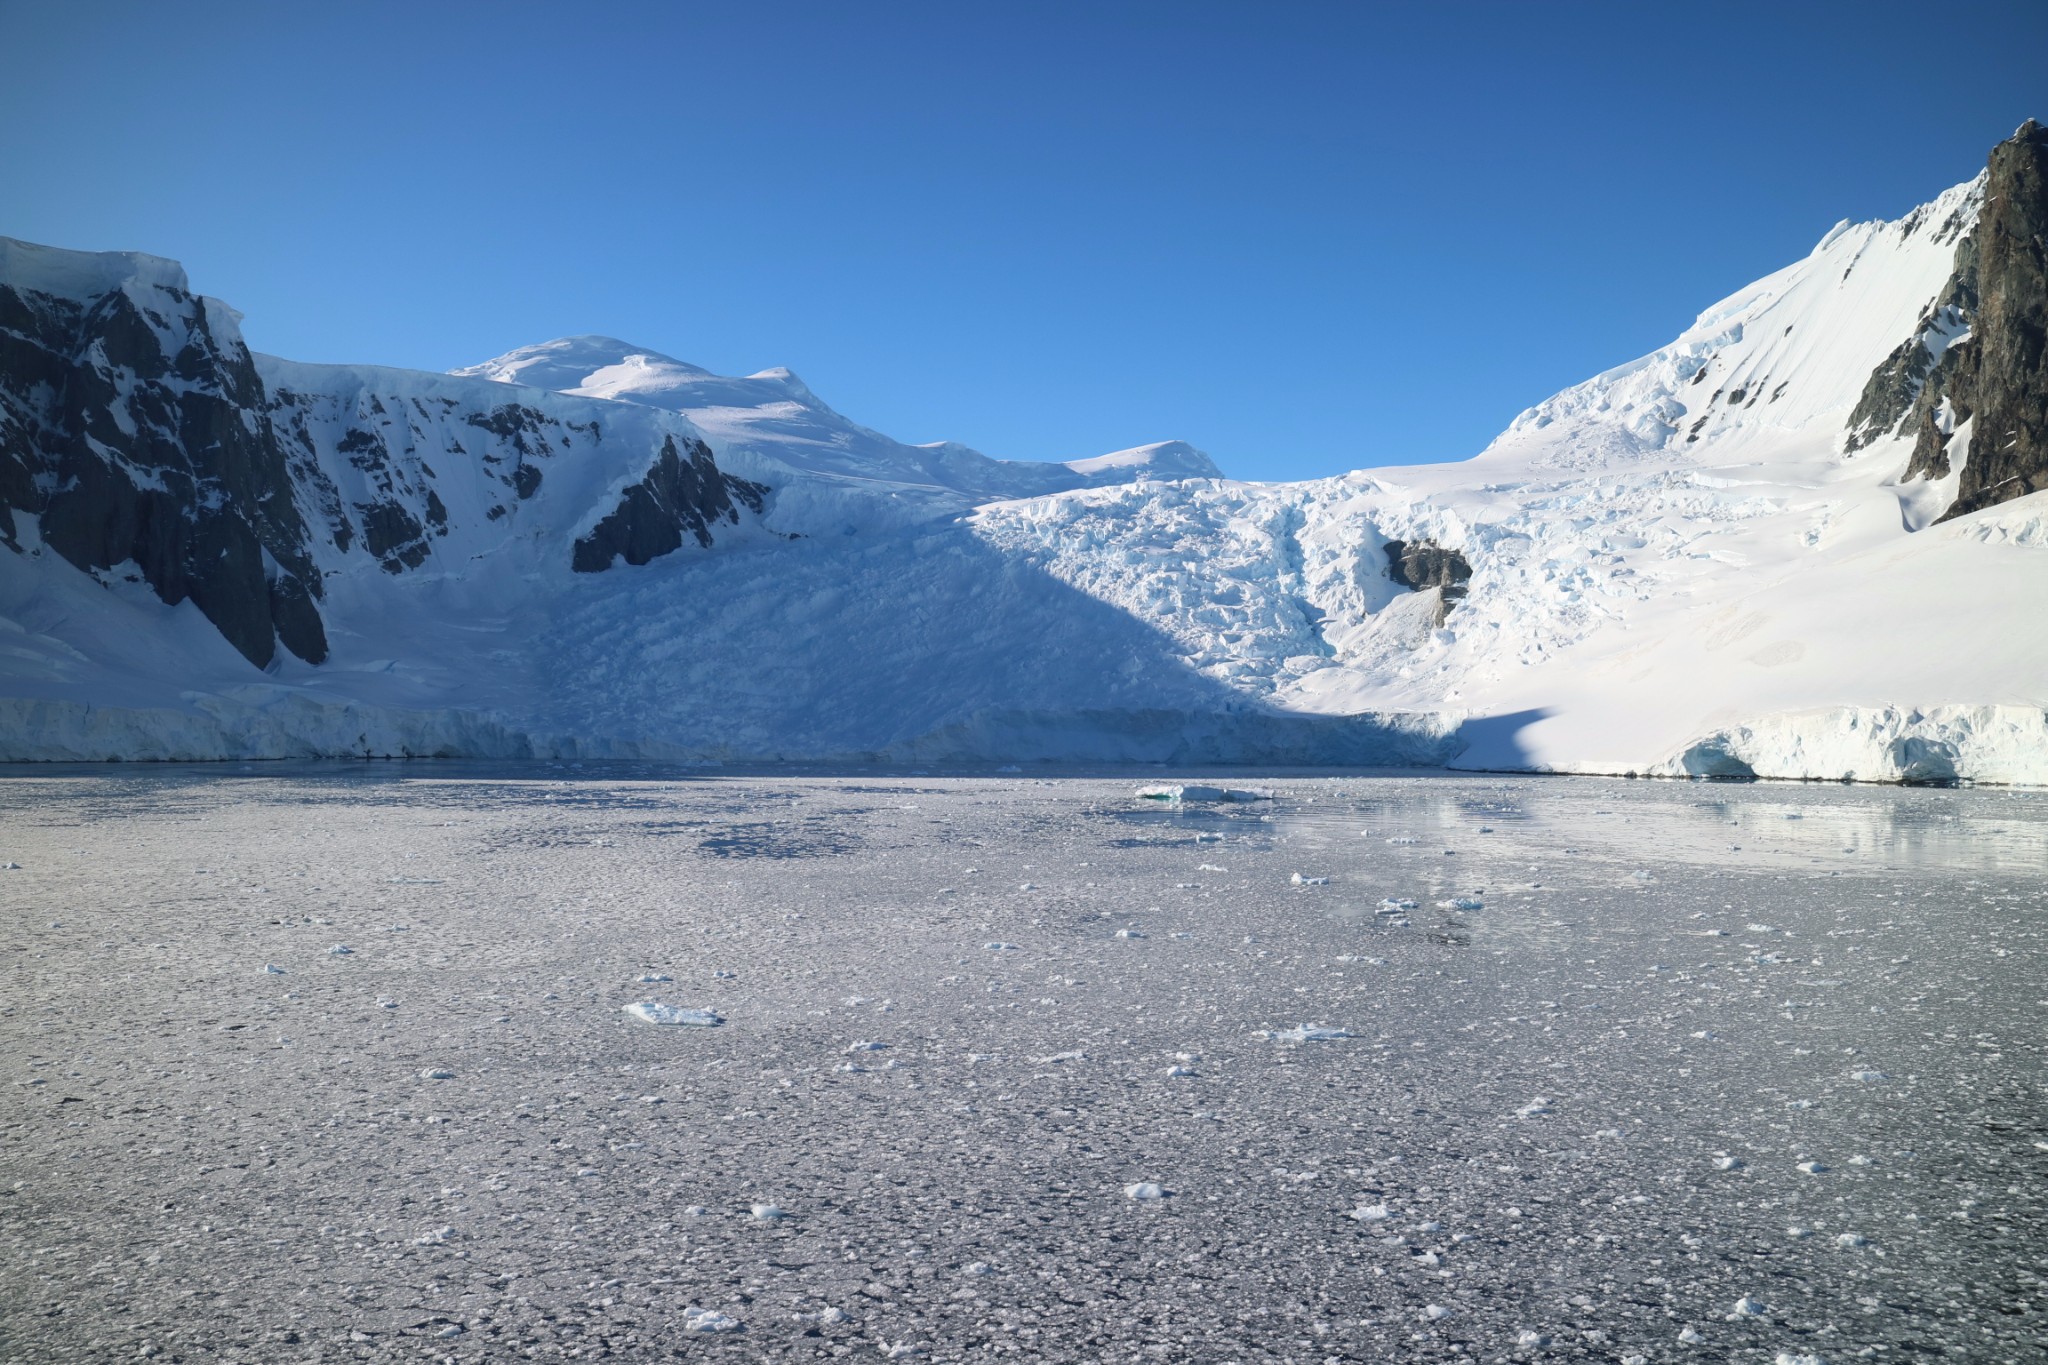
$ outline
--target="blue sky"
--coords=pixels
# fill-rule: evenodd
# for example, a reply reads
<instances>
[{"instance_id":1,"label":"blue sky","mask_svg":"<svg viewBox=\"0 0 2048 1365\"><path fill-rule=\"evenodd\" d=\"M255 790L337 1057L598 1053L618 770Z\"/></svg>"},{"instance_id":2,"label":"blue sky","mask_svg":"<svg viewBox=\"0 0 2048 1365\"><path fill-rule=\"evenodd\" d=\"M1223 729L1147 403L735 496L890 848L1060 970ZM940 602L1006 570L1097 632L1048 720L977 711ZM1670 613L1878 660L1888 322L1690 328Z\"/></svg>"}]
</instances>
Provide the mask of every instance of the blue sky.
<instances>
[{"instance_id":1,"label":"blue sky","mask_svg":"<svg viewBox=\"0 0 2048 1365\"><path fill-rule=\"evenodd\" d=\"M1472 454L1526 405L1665 342L1717 297L1804 254L1837 218L1892 217L1977 171L1989 146L2048 107L2048 4L1228 4L120 4L0 0L0 233L68 247L145 250L185 261L196 286L241 308L252 346L299 359L447 368L560 334L606 332L727 373L787 364L846 414L908 441L956 439L1002 457L1073 458L1160 438L1194 441L1239 478L1292 478Z\"/></svg>"}]
</instances>

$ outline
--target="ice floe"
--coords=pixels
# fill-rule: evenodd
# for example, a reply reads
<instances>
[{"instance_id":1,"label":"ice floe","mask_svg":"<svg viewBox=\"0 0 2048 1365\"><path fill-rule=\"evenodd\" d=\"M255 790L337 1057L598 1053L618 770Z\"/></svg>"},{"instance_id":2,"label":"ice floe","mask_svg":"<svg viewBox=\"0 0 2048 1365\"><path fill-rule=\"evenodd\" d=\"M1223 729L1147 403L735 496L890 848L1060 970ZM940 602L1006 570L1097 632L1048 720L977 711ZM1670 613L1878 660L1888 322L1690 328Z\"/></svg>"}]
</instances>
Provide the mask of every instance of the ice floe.
<instances>
[{"instance_id":1,"label":"ice floe","mask_svg":"<svg viewBox=\"0 0 2048 1365\"><path fill-rule=\"evenodd\" d=\"M654 1001L636 1001L622 1007L623 1011L646 1022L661 1025L714 1027L724 1023L723 1017L710 1008L685 1008Z\"/></svg>"}]
</instances>

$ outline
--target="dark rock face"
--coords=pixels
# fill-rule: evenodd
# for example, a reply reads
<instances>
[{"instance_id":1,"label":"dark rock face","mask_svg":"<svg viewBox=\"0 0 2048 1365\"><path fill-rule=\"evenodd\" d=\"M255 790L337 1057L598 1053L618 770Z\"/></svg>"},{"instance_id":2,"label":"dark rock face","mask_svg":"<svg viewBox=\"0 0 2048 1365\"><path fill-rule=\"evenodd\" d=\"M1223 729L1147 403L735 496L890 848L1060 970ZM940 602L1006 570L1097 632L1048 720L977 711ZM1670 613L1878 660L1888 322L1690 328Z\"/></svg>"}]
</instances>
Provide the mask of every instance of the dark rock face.
<instances>
[{"instance_id":1,"label":"dark rock face","mask_svg":"<svg viewBox=\"0 0 2048 1365\"><path fill-rule=\"evenodd\" d=\"M325 659L328 644L317 605L322 592L287 465L266 417L263 384L226 310L164 283L139 283L80 300L0 283L0 543L24 553L11 512L36 516L44 545L84 571L106 571L131 560L160 598L172 605L189 599L254 666L268 667L279 644L310 663Z\"/></svg>"},{"instance_id":2,"label":"dark rock face","mask_svg":"<svg viewBox=\"0 0 2048 1365\"><path fill-rule=\"evenodd\" d=\"M1851 419L1847 447L1851 452L1888 433L1914 436L1905 478L1941 479L1954 472L1950 446L1958 429L1970 422L1971 437L1955 500L1938 520L1950 520L2048 487L2048 131L2031 119L1990 155L1978 221L1957 244L1954 273L1918 328L1873 374Z\"/></svg>"},{"instance_id":3,"label":"dark rock face","mask_svg":"<svg viewBox=\"0 0 2048 1365\"><path fill-rule=\"evenodd\" d=\"M620 556L630 565L641 565L681 548L686 530L705 548L712 544L711 526L720 522L738 524L741 505L758 514L763 508L767 487L719 471L708 447L701 441L689 440L687 463L671 436L644 480L626 489L619 506L573 546L572 568L578 573L608 570Z\"/></svg>"},{"instance_id":4,"label":"dark rock face","mask_svg":"<svg viewBox=\"0 0 2048 1365\"><path fill-rule=\"evenodd\" d=\"M1414 591L1440 590L1439 625L1445 619L1452 604L1464 598L1472 571L1469 563L1459 551L1439 546L1431 542L1390 540L1384 547L1389 561L1388 576L1394 581Z\"/></svg>"},{"instance_id":5,"label":"dark rock face","mask_svg":"<svg viewBox=\"0 0 2048 1365\"><path fill-rule=\"evenodd\" d=\"M1954 269L1942 292L1923 314L1913 336L1900 344L1872 374L1849 419L1846 452L1853 453L1888 435L1919 429L1926 413L1933 411L1961 355L1949 348L1968 331L1978 308L1978 250L1973 221L1953 218L1936 229L1936 240L1957 239ZM1949 369L1939 378L1935 373L1945 362Z\"/></svg>"},{"instance_id":6,"label":"dark rock face","mask_svg":"<svg viewBox=\"0 0 2048 1365\"><path fill-rule=\"evenodd\" d=\"M2048 130L2030 119L2012 138L1991 152L1985 202L1977 230L1979 306L1963 372L1955 376L1956 406L1974 422L1968 460L1961 474L1957 500L1940 518L1946 520L2048 488Z\"/></svg>"}]
</instances>

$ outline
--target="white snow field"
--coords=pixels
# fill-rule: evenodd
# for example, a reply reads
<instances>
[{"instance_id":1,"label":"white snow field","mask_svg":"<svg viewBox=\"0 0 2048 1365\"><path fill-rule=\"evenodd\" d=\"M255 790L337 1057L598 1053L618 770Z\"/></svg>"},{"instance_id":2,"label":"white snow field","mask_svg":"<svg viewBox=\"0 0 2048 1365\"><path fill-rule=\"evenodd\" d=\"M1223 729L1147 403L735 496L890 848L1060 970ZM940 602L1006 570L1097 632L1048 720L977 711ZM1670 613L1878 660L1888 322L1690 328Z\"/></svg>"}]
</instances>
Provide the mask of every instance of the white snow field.
<instances>
[{"instance_id":1,"label":"white snow field","mask_svg":"<svg viewBox=\"0 0 2048 1365\"><path fill-rule=\"evenodd\" d=\"M526 348L450 376L260 361L265 380L320 414L409 401L450 429L507 395L580 433L535 499L498 521L464 505L418 567L398 574L365 554L316 543L331 657L255 670L188 605L171 608L120 575L87 576L51 554L0 554L0 758L240 758L355 754L765 761L1312 763L1623 774L2048 783L2048 500L2039 494L1935 525L1956 480L1901 482L1911 441L1891 433L1850 452L1849 416L1876 366L1922 326L1978 208L1981 176L1896 221L1837 225L1806 258L1712 306L1674 343L1532 407L1476 459L1281 485L1224 480L1197 450L1174 443L1059 465L996 461L957 445L907 446L848 421L785 370L731 379L606 338L578 337ZM665 432L703 434L724 470L767 487L765 511L649 564L572 574L569 548L640 474L609 455L611 434L645 431L635 449ZM1390 541L1454 550L1471 572L1460 600L1389 577ZM18 269L82 292L115 267L84 257ZM138 289L173 265L134 257Z\"/></svg>"},{"instance_id":2,"label":"white snow field","mask_svg":"<svg viewBox=\"0 0 2048 1365\"><path fill-rule=\"evenodd\" d=\"M23 1361L930 1360L1284 1362L1959 1360L2028 1365L2048 1356L2048 1122L2040 1055L2048 1024L2048 795L2021 790L1680 784L1444 774L1373 779L1270 775L1271 800L1169 803L1136 795L1145 778L712 777L639 764L288 764L14 769L0 777L0 916L12 928L0 1028L6 1140L0 1147L0 1360Z\"/></svg>"}]
</instances>

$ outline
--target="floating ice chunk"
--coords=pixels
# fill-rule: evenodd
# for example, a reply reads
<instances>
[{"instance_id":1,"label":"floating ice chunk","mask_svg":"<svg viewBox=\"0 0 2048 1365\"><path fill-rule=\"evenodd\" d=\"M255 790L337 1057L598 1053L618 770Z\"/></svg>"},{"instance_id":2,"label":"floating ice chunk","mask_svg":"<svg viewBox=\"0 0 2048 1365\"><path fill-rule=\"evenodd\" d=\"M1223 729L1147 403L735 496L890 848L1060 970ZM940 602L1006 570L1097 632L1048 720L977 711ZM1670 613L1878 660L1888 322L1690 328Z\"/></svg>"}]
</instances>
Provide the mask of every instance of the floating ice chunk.
<instances>
[{"instance_id":1,"label":"floating ice chunk","mask_svg":"<svg viewBox=\"0 0 2048 1365\"><path fill-rule=\"evenodd\" d=\"M1138 929L1126 928L1116 931L1114 937L1121 939L1143 939L1147 937L1144 931Z\"/></svg>"},{"instance_id":2,"label":"floating ice chunk","mask_svg":"<svg viewBox=\"0 0 2048 1365\"><path fill-rule=\"evenodd\" d=\"M1522 1330L1517 1337L1517 1345L1526 1349L1536 1349L1549 1344L1549 1338L1533 1330Z\"/></svg>"},{"instance_id":3,"label":"floating ice chunk","mask_svg":"<svg viewBox=\"0 0 2048 1365\"><path fill-rule=\"evenodd\" d=\"M1198 1074L1192 1067L1177 1064L1167 1068L1164 1073L1169 1078L1191 1077Z\"/></svg>"},{"instance_id":4,"label":"floating ice chunk","mask_svg":"<svg viewBox=\"0 0 2048 1365\"><path fill-rule=\"evenodd\" d=\"M973 1277L982 1277L991 1275L995 1273L994 1269L986 1263L977 1261L962 1268L962 1274Z\"/></svg>"},{"instance_id":5,"label":"floating ice chunk","mask_svg":"<svg viewBox=\"0 0 2048 1365\"><path fill-rule=\"evenodd\" d=\"M1851 1073L1850 1079L1860 1082L1876 1082L1888 1079L1888 1074L1878 1070L1859 1070Z\"/></svg>"},{"instance_id":6,"label":"floating ice chunk","mask_svg":"<svg viewBox=\"0 0 2048 1365\"><path fill-rule=\"evenodd\" d=\"M352 955L354 950L348 946L343 944L336 944L328 949L329 955L339 956Z\"/></svg>"},{"instance_id":7,"label":"floating ice chunk","mask_svg":"<svg viewBox=\"0 0 2048 1365\"><path fill-rule=\"evenodd\" d=\"M1399 835L1386 838L1385 842L1390 845L1414 845L1420 842L1416 836Z\"/></svg>"},{"instance_id":8,"label":"floating ice chunk","mask_svg":"<svg viewBox=\"0 0 2048 1365\"><path fill-rule=\"evenodd\" d=\"M1124 1187L1124 1194L1130 1200L1142 1202L1158 1201L1167 1197L1169 1192L1156 1182L1137 1182Z\"/></svg>"},{"instance_id":9,"label":"floating ice chunk","mask_svg":"<svg viewBox=\"0 0 2048 1365\"><path fill-rule=\"evenodd\" d=\"M865 1074L870 1069L851 1062L847 1062L838 1065L835 1070L842 1073L857 1074Z\"/></svg>"},{"instance_id":10,"label":"floating ice chunk","mask_svg":"<svg viewBox=\"0 0 2048 1365\"><path fill-rule=\"evenodd\" d=\"M683 1331L699 1333L719 1333L743 1330L743 1324L717 1309L686 1309L683 1315Z\"/></svg>"},{"instance_id":11,"label":"floating ice chunk","mask_svg":"<svg viewBox=\"0 0 2048 1365\"><path fill-rule=\"evenodd\" d=\"M1543 1097L1537 1097L1529 1103L1516 1111L1518 1116L1525 1117L1531 1117L1551 1115L1555 1112L1549 1100Z\"/></svg>"},{"instance_id":12,"label":"floating ice chunk","mask_svg":"<svg viewBox=\"0 0 2048 1365\"><path fill-rule=\"evenodd\" d=\"M1074 1050L1049 1055L1032 1059L1035 1064L1046 1065L1066 1063L1064 1062L1086 1060L1085 1050Z\"/></svg>"},{"instance_id":13,"label":"floating ice chunk","mask_svg":"<svg viewBox=\"0 0 2048 1365\"><path fill-rule=\"evenodd\" d=\"M1017 889L1024 892L1029 892L1038 889L1036 884L1028 881L1020 884Z\"/></svg>"},{"instance_id":14,"label":"floating ice chunk","mask_svg":"<svg viewBox=\"0 0 2048 1365\"><path fill-rule=\"evenodd\" d=\"M1386 1203L1370 1204L1362 1204L1346 1215L1357 1221L1368 1223L1385 1222L1390 1216L1390 1211Z\"/></svg>"},{"instance_id":15,"label":"floating ice chunk","mask_svg":"<svg viewBox=\"0 0 2048 1365\"><path fill-rule=\"evenodd\" d=\"M1382 900L1375 913L1388 915L1403 913L1417 909L1417 903L1412 899L1393 897L1389 897Z\"/></svg>"},{"instance_id":16,"label":"floating ice chunk","mask_svg":"<svg viewBox=\"0 0 2048 1365\"><path fill-rule=\"evenodd\" d=\"M1769 1309L1767 1305L1751 1296L1745 1295L1737 1300L1732 1306L1730 1317L1762 1316L1768 1313Z\"/></svg>"},{"instance_id":17,"label":"floating ice chunk","mask_svg":"<svg viewBox=\"0 0 2048 1365\"><path fill-rule=\"evenodd\" d=\"M991 941L984 944L985 949L991 951L1011 951L1017 949L1018 945L1012 943L1000 941Z\"/></svg>"},{"instance_id":18,"label":"floating ice chunk","mask_svg":"<svg viewBox=\"0 0 2048 1365\"><path fill-rule=\"evenodd\" d=\"M266 963L263 968L263 974L272 975L279 975L286 974L285 969L279 967L274 964Z\"/></svg>"},{"instance_id":19,"label":"floating ice chunk","mask_svg":"<svg viewBox=\"0 0 2048 1365\"><path fill-rule=\"evenodd\" d=\"M1812 1229L1796 1225L1786 1228L1786 1235L1796 1240L1803 1240L1809 1238L1813 1235Z\"/></svg>"},{"instance_id":20,"label":"floating ice chunk","mask_svg":"<svg viewBox=\"0 0 2048 1365\"><path fill-rule=\"evenodd\" d=\"M1830 1168L1820 1161L1814 1159L1798 1163L1797 1168L1801 1172L1809 1174L1826 1173Z\"/></svg>"},{"instance_id":21,"label":"floating ice chunk","mask_svg":"<svg viewBox=\"0 0 2048 1365\"><path fill-rule=\"evenodd\" d=\"M1437 908L1458 911L1476 911L1484 908L1482 901L1472 898L1454 898L1436 902Z\"/></svg>"},{"instance_id":22,"label":"floating ice chunk","mask_svg":"<svg viewBox=\"0 0 2048 1365\"><path fill-rule=\"evenodd\" d=\"M724 1018L710 1008L684 1008L653 1001L639 1001L624 1005L622 1011L651 1024L702 1027L716 1027L724 1022Z\"/></svg>"},{"instance_id":23,"label":"floating ice chunk","mask_svg":"<svg viewBox=\"0 0 2048 1365\"><path fill-rule=\"evenodd\" d=\"M1782 1351L1775 1355L1773 1365L1825 1365L1824 1358L1817 1353Z\"/></svg>"},{"instance_id":24,"label":"floating ice chunk","mask_svg":"<svg viewBox=\"0 0 2048 1365\"><path fill-rule=\"evenodd\" d=\"M1425 1320L1434 1321L1445 1319L1453 1315L1454 1310L1446 1306L1431 1304L1424 1307L1421 1315Z\"/></svg>"},{"instance_id":25,"label":"floating ice chunk","mask_svg":"<svg viewBox=\"0 0 2048 1365\"><path fill-rule=\"evenodd\" d=\"M777 1222L787 1217L787 1213L772 1203L758 1203L750 1206L750 1217L756 1222Z\"/></svg>"},{"instance_id":26,"label":"floating ice chunk","mask_svg":"<svg viewBox=\"0 0 2048 1365\"><path fill-rule=\"evenodd\" d=\"M841 1325L852 1321L851 1316L836 1306L829 1306L819 1311L807 1313L798 1313L794 1315L795 1321L826 1326Z\"/></svg>"},{"instance_id":27,"label":"floating ice chunk","mask_svg":"<svg viewBox=\"0 0 2048 1365\"><path fill-rule=\"evenodd\" d=\"M851 1053L876 1052L886 1050L889 1045L885 1043L876 1041L860 1040L849 1044L845 1051Z\"/></svg>"},{"instance_id":28,"label":"floating ice chunk","mask_svg":"<svg viewBox=\"0 0 2048 1365\"><path fill-rule=\"evenodd\" d=\"M1269 789L1251 788L1236 789L1194 784L1154 784L1139 788L1134 795L1139 799L1158 801L1172 804L1201 803L1248 802L1274 799Z\"/></svg>"},{"instance_id":29,"label":"floating ice chunk","mask_svg":"<svg viewBox=\"0 0 2048 1365\"><path fill-rule=\"evenodd\" d=\"M665 973L651 973L640 975L635 981L639 984L651 984L671 982L674 977Z\"/></svg>"},{"instance_id":30,"label":"floating ice chunk","mask_svg":"<svg viewBox=\"0 0 2048 1365\"><path fill-rule=\"evenodd\" d=\"M1319 1041L1327 1041L1352 1038L1352 1034L1346 1029L1303 1024L1291 1029L1270 1032L1264 1035L1274 1041L1298 1044Z\"/></svg>"},{"instance_id":31,"label":"floating ice chunk","mask_svg":"<svg viewBox=\"0 0 2048 1365\"><path fill-rule=\"evenodd\" d=\"M1844 1232L1836 1236L1835 1243L1838 1247L1847 1248L1860 1248L1868 1245L1868 1239L1862 1235L1851 1232Z\"/></svg>"},{"instance_id":32,"label":"floating ice chunk","mask_svg":"<svg viewBox=\"0 0 2048 1365\"><path fill-rule=\"evenodd\" d=\"M1326 885L1329 881L1328 876L1305 876L1298 872L1292 875L1291 884L1298 886Z\"/></svg>"},{"instance_id":33,"label":"floating ice chunk","mask_svg":"<svg viewBox=\"0 0 2048 1365\"><path fill-rule=\"evenodd\" d=\"M421 1080L445 1080L454 1078L454 1072L441 1068L430 1068L421 1070L418 1074Z\"/></svg>"},{"instance_id":34,"label":"floating ice chunk","mask_svg":"<svg viewBox=\"0 0 2048 1365\"><path fill-rule=\"evenodd\" d=\"M398 1008L398 1002L394 999L389 997L379 996L376 1002L377 1006L382 1009L391 1010Z\"/></svg>"},{"instance_id":35,"label":"floating ice chunk","mask_svg":"<svg viewBox=\"0 0 2048 1365\"><path fill-rule=\"evenodd\" d=\"M713 978L723 980L732 979L736 979L737 974L733 971L721 969L713 972Z\"/></svg>"},{"instance_id":36,"label":"floating ice chunk","mask_svg":"<svg viewBox=\"0 0 2048 1365\"><path fill-rule=\"evenodd\" d=\"M1626 1137L1624 1130L1617 1128L1610 1128L1597 1131L1594 1136L1598 1139L1611 1140L1620 1140Z\"/></svg>"},{"instance_id":37,"label":"floating ice chunk","mask_svg":"<svg viewBox=\"0 0 2048 1365\"><path fill-rule=\"evenodd\" d=\"M1717 1170L1724 1171L1738 1171L1746 1168L1746 1162L1741 1158L1733 1156L1723 1156L1715 1159L1714 1165Z\"/></svg>"},{"instance_id":38,"label":"floating ice chunk","mask_svg":"<svg viewBox=\"0 0 2048 1365\"><path fill-rule=\"evenodd\" d=\"M1229 871L1225 867L1205 862L1198 866L1198 871L1223 873Z\"/></svg>"},{"instance_id":39,"label":"floating ice chunk","mask_svg":"<svg viewBox=\"0 0 2048 1365\"><path fill-rule=\"evenodd\" d=\"M878 1339L877 1343L885 1359L907 1359L922 1353L922 1347L909 1343L891 1344Z\"/></svg>"},{"instance_id":40,"label":"floating ice chunk","mask_svg":"<svg viewBox=\"0 0 2048 1365\"><path fill-rule=\"evenodd\" d=\"M1689 1345L1696 1345L1703 1344L1705 1340L1704 1336L1689 1326L1682 1329L1678 1338L1680 1342Z\"/></svg>"},{"instance_id":41,"label":"floating ice chunk","mask_svg":"<svg viewBox=\"0 0 2048 1365\"><path fill-rule=\"evenodd\" d=\"M445 1243L455 1235L454 1228L444 1225L424 1233L414 1239L414 1245L425 1245Z\"/></svg>"},{"instance_id":42,"label":"floating ice chunk","mask_svg":"<svg viewBox=\"0 0 2048 1365\"><path fill-rule=\"evenodd\" d=\"M10 860L0 864L0 870L22 870L22 865L15 861Z\"/></svg>"}]
</instances>

